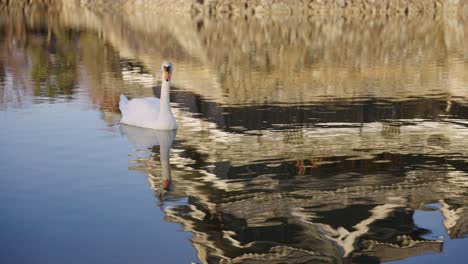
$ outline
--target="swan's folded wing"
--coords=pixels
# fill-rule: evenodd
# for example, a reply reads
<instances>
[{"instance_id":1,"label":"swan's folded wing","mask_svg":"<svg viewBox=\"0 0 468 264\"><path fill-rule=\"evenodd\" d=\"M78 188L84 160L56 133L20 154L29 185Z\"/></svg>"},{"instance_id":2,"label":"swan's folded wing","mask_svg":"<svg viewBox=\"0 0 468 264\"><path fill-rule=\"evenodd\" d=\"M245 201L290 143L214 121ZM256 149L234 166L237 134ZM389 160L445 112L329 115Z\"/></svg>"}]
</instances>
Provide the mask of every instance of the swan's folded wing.
<instances>
[{"instance_id":1,"label":"swan's folded wing","mask_svg":"<svg viewBox=\"0 0 468 264\"><path fill-rule=\"evenodd\" d=\"M146 98L142 98L154 104L157 104L158 109L159 109L160 103L160 99L155 97L144 97Z\"/></svg>"},{"instance_id":2,"label":"swan's folded wing","mask_svg":"<svg viewBox=\"0 0 468 264\"><path fill-rule=\"evenodd\" d=\"M121 123L141 127L151 128L156 126L159 116L160 104L159 99L155 98L134 98L128 102L122 113Z\"/></svg>"}]
</instances>

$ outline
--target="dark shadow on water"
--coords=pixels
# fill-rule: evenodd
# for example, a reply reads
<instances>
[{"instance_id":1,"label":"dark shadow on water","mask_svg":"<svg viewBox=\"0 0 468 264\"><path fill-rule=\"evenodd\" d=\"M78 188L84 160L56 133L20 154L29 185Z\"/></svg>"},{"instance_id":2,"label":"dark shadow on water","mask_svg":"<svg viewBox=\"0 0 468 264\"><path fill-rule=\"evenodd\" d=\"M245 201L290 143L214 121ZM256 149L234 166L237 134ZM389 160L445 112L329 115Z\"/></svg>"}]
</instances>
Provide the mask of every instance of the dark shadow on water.
<instances>
[{"instance_id":1,"label":"dark shadow on water","mask_svg":"<svg viewBox=\"0 0 468 264\"><path fill-rule=\"evenodd\" d=\"M363 123L384 122L394 126L411 125L419 122L411 120L425 120L438 121L464 118L468 117L468 104L464 104L454 101L447 100L445 97L410 99L402 101L395 101L376 98L347 99L309 103L305 102L299 106L283 105L268 105L224 106L206 99L200 96L174 87L170 98L183 109L217 125L217 127L227 132L240 133L251 130L279 130L306 127L344 128L349 127L358 127ZM153 94L159 98L159 87L153 87Z\"/></svg>"}]
</instances>

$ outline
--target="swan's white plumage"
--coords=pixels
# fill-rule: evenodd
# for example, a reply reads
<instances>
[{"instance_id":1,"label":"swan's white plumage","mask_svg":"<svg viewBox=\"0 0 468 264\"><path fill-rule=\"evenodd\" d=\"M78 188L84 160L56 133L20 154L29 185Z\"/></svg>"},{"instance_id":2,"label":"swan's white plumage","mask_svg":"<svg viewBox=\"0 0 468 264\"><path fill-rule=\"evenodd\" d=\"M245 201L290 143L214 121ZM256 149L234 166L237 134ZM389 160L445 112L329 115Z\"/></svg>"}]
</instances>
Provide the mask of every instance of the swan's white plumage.
<instances>
[{"instance_id":1,"label":"swan's white plumage","mask_svg":"<svg viewBox=\"0 0 468 264\"><path fill-rule=\"evenodd\" d=\"M163 78L161 89L161 99L152 97L140 98L129 100L123 95L120 96L119 108L120 108L122 115L121 123L134 126L159 130L170 130L177 129L178 125L171 110L169 95L171 78L167 80ZM172 64L169 62L163 62L163 69L170 67L170 73L172 73Z\"/></svg>"},{"instance_id":2,"label":"swan's white plumage","mask_svg":"<svg viewBox=\"0 0 468 264\"><path fill-rule=\"evenodd\" d=\"M129 101L125 104L120 104L120 108L122 113L121 123L135 126L139 127L143 127L150 128L156 127L159 119L160 105L159 99L156 98L136 98ZM151 100L155 99L157 100Z\"/></svg>"}]
</instances>

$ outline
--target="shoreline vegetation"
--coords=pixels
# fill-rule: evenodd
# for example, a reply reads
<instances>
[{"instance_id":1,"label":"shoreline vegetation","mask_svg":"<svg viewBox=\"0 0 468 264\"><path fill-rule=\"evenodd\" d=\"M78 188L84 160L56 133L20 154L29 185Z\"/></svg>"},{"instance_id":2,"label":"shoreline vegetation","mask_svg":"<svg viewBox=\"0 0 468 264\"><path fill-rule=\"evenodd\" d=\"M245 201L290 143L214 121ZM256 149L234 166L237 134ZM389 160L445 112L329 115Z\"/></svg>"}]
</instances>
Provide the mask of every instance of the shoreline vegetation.
<instances>
[{"instance_id":1,"label":"shoreline vegetation","mask_svg":"<svg viewBox=\"0 0 468 264\"><path fill-rule=\"evenodd\" d=\"M65 6L76 5L95 9L124 10L155 11L167 10L178 13L184 13L216 15L265 15L269 14L276 15L292 15L290 16L324 14L328 15L391 16L435 15L448 12L468 14L468 0L346 0L226 0L175 0L171 1L155 0L137 0L133 1L127 0L72 0L68 1L60 0L0 0L0 8L7 6L12 7L40 7L50 9L59 9Z\"/></svg>"}]
</instances>

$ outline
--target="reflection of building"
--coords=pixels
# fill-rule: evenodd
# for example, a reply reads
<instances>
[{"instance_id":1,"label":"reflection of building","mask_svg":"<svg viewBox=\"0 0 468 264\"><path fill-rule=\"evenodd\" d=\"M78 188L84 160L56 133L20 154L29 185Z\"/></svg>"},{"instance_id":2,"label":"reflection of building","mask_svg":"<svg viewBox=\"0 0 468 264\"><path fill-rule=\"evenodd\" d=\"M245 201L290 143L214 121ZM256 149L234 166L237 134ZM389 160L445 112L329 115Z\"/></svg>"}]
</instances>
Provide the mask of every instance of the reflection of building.
<instances>
[{"instance_id":1,"label":"reflection of building","mask_svg":"<svg viewBox=\"0 0 468 264\"><path fill-rule=\"evenodd\" d=\"M338 122L349 115L332 114L320 116L324 121L290 129L268 127L268 124L279 124L282 116L263 116L266 126L250 131L248 116L255 118L256 109L249 116L248 107L238 109L245 112L244 123L229 118L209 121L216 106L211 103L206 104L213 110L203 113L203 119L194 119L189 112L177 112L180 122L179 139L173 154L174 198L188 196L188 204L166 208L167 219L181 224L194 235L193 242L202 261L215 264L221 260L240 262L268 260L273 263L334 262L346 261L344 257L370 260L377 257L380 261L395 260L428 252L442 250L442 241L424 239L425 234L431 231L417 226L413 219L413 212L434 201L439 201L444 205L441 210L445 218L446 229L452 237L461 237L467 233L464 211L466 192L466 161L450 159L451 153L460 153L460 158L467 155L465 146L457 143L468 135L465 126L453 123L429 122L415 119L414 111L408 110L409 116L398 114L393 121L400 129L392 131L380 122L388 119L385 108L381 116L354 122ZM193 106L203 107L203 101L191 104L190 93L179 93L174 98L181 107L189 108L195 114L202 112ZM150 167L143 161L143 168L151 167L156 173L160 169L153 160ZM418 102L409 102L396 109L405 109ZM237 125L244 125L248 128L230 131ZM376 107L370 112L378 114L380 110ZM446 168L439 171L431 170L440 167ZM220 116L229 115L229 110ZM300 119L299 124L308 123ZM159 182L158 177L150 181ZM300 115L308 115L306 110Z\"/></svg>"},{"instance_id":2,"label":"reflection of building","mask_svg":"<svg viewBox=\"0 0 468 264\"><path fill-rule=\"evenodd\" d=\"M119 4L106 7L114 12L107 12L99 8L90 9L80 5L78 1L65 1L58 12L54 10L47 13L48 21L43 21L44 14L40 11L28 10L28 18L38 24L50 23L48 35L66 31L76 33L75 29L86 30L81 39L82 57L90 74L107 74L119 66L118 57L135 58L143 62L154 74L159 74L160 61L170 57L177 67L176 86L224 105L259 103L271 104L312 102L345 98L381 97L385 99L400 100L432 94L452 100L466 97L466 64L462 55L466 50L466 20L460 19L455 15L435 17L415 16L401 18L369 17L363 22L361 17L317 16L312 18L296 16L262 17L253 16L225 18L196 17L180 14L162 14L152 9L139 10L138 16L128 12L135 12L128 3L123 9L111 10ZM104 83L107 89L126 90L118 84ZM16 19L15 24L23 17L15 13L4 16ZM101 65L104 59L109 64Z\"/></svg>"},{"instance_id":3,"label":"reflection of building","mask_svg":"<svg viewBox=\"0 0 468 264\"><path fill-rule=\"evenodd\" d=\"M439 200L444 204L441 210L446 220L457 226L467 221L461 213L464 209L454 210L458 203L463 205L466 194L465 188L456 184L441 184L454 175L447 175L447 171L436 172L419 168L425 164L442 165L446 161L428 156L416 157L411 155L394 157L385 168L377 171L365 166L334 171L326 168L337 169L327 164L319 165L319 171L323 165L324 172L319 174L297 175L296 171L284 169L289 162L277 161L280 165L270 166L268 172L254 164L246 165L248 171L240 171L237 166L207 162L206 156L187 146L183 140L176 145L173 157L175 164L172 169L178 195L188 196L188 204L167 207L166 212L167 219L182 224L184 229L194 233L193 242L199 253L199 258L208 264L223 259L235 262L268 260L274 263L286 262L291 263L308 261L323 262L340 262L345 255L351 258L370 259L375 257L382 261L395 260L428 252L442 250L442 241L423 238L430 231L416 225L413 220L413 212L426 204ZM221 170L236 170L227 181L208 172ZM187 169L179 168L178 164L193 164ZM444 211L446 207L453 211L450 217ZM446 193L455 194L448 202ZM160 169L152 162L153 169L156 173ZM467 176L458 175L458 181L462 180Z\"/></svg>"}]
</instances>

